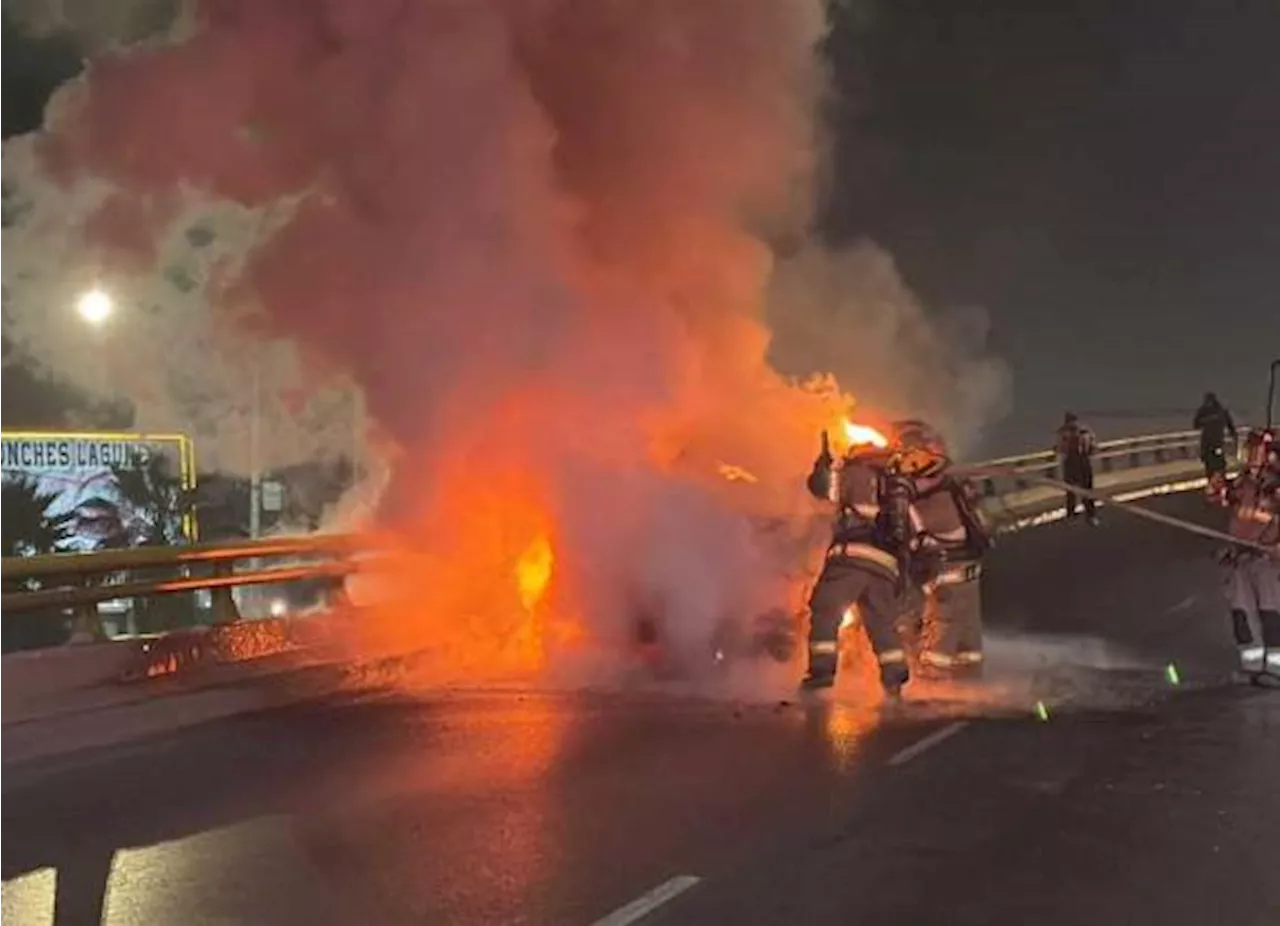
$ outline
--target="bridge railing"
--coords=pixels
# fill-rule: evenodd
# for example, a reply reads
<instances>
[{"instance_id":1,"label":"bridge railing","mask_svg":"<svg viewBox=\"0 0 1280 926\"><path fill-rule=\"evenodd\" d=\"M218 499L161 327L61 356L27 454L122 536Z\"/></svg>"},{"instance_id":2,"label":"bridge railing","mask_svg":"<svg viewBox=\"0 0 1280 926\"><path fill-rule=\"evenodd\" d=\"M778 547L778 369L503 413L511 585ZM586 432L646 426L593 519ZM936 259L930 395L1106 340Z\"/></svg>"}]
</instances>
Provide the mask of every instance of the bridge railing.
<instances>
[{"instance_id":1,"label":"bridge railing","mask_svg":"<svg viewBox=\"0 0 1280 926\"><path fill-rule=\"evenodd\" d=\"M217 542L180 547L145 547L129 549L5 558L2 565L3 591L0 602L7 631L17 622L70 625L70 643L96 640L103 636L98 604L130 598L156 607L163 601L179 601L182 607L151 609L155 619L142 621L140 636L152 636L185 627L232 624L241 616L231 590L237 588L311 582L334 604L343 600L344 578L357 569L361 546L355 537L337 534L319 534L252 541ZM192 595L195 591L208 593L207 614L199 614Z\"/></svg>"},{"instance_id":2,"label":"bridge railing","mask_svg":"<svg viewBox=\"0 0 1280 926\"><path fill-rule=\"evenodd\" d=\"M1199 431L1181 431L1111 440L1100 442L1093 460L1095 489L1114 493L1119 500L1131 500L1152 495L1203 488L1206 482L1200 452ZM979 470L1000 470L997 474L983 476L979 481L984 510L1000 527L1013 529L1045 523L1063 515L1064 496L1062 491L1039 484L1036 477L1061 478L1060 465L1054 452L1048 450L1030 454L1002 458L977 464ZM1241 446L1247 428L1239 428L1236 437L1236 447ZM1236 460L1228 454L1228 468L1236 468Z\"/></svg>"}]
</instances>

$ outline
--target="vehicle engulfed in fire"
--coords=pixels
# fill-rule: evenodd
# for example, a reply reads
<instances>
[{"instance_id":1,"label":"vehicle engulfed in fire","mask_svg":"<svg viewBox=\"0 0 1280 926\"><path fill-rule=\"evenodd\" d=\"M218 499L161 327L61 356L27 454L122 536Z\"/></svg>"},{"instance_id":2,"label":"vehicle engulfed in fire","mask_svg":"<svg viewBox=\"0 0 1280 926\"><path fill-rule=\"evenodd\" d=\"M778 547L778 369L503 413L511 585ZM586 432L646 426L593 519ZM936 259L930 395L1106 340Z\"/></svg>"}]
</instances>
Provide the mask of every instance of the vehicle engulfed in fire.
<instances>
[{"instance_id":1,"label":"vehicle engulfed in fire","mask_svg":"<svg viewBox=\"0 0 1280 926\"><path fill-rule=\"evenodd\" d=\"M725 614L715 621L694 662L705 670L758 659L789 664L797 658L806 635L813 651L814 632L809 632L811 595L833 553L847 548L841 525L851 518L862 519L870 550L892 567L891 612L877 619L889 620L911 663L931 675L980 672L981 645L976 563L988 545L987 532L965 483L950 476L945 446L926 426L916 422L896 423L889 438L875 428L844 421L839 461L833 458L827 435L815 469L829 472L830 502L836 504L834 533L829 533L830 507L817 504L785 516L744 515L763 560L777 570L777 604L754 614ZM649 601L636 606L635 642L646 665L662 674L689 672L689 654L678 657L661 607ZM863 618L856 601L842 602L831 666L832 678L836 660L848 670L871 654L862 639ZM742 466L720 463L716 471L736 492L748 494L761 488L763 482ZM870 474L873 487L862 505L835 488L846 469L851 479ZM961 578L966 587L959 596L953 587ZM818 493L812 476L809 491Z\"/></svg>"},{"instance_id":2,"label":"vehicle engulfed in fire","mask_svg":"<svg viewBox=\"0 0 1280 926\"><path fill-rule=\"evenodd\" d=\"M714 467L742 516L761 560L774 571L776 605L754 614L725 614L714 620L694 653L676 651L670 620L660 603L637 596L635 601L634 640L642 665L661 677L721 670L742 662L763 661L786 664L797 659L808 622L808 598L823 565L831 515L827 507L805 499L802 485L773 486L743 466L718 460ZM856 446L886 449L888 441L877 429L845 420L841 428L841 451ZM844 629L857 626L856 608L849 607ZM856 659L858 649L851 645L845 659ZM787 499L787 504L779 504L779 496Z\"/></svg>"}]
</instances>

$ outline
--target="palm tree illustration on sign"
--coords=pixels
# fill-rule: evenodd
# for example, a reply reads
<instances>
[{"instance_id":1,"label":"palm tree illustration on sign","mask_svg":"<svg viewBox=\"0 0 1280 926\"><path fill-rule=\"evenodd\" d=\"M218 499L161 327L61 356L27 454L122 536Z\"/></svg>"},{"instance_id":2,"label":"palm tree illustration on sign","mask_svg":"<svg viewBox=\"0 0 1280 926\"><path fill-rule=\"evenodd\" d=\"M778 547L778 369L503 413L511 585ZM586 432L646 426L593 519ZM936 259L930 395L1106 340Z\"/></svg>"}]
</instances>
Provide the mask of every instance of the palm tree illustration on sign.
<instances>
[{"instance_id":1,"label":"palm tree illustration on sign","mask_svg":"<svg viewBox=\"0 0 1280 926\"><path fill-rule=\"evenodd\" d=\"M0 519L0 539L5 557L26 556L59 552L73 534L73 515L69 512L51 514L50 509L57 499L57 494L41 492L37 483L25 475L15 477L10 475L3 480L0 499L3 515ZM65 641L68 632L66 616L60 612L37 611L8 614L3 622L3 652L57 645ZM5 583L5 591L32 590L39 584L29 580L24 583Z\"/></svg>"},{"instance_id":2,"label":"palm tree illustration on sign","mask_svg":"<svg viewBox=\"0 0 1280 926\"><path fill-rule=\"evenodd\" d=\"M192 503L192 495L174 472L171 458L163 454L138 451L131 454L127 464L112 467L120 529L117 544L128 546L170 546L184 542L183 520ZM190 593L136 599L132 604L137 629L142 633L167 631L196 622L195 600ZM143 578L146 570L134 571L133 578Z\"/></svg>"},{"instance_id":3,"label":"palm tree illustration on sign","mask_svg":"<svg viewBox=\"0 0 1280 926\"><path fill-rule=\"evenodd\" d=\"M55 494L41 492L37 483L28 477L5 478L2 488L0 529L4 557L35 555L58 552L71 536L74 516L71 512L51 514L50 507L58 500Z\"/></svg>"},{"instance_id":4,"label":"palm tree illustration on sign","mask_svg":"<svg viewBox=\"0 0 1280 926\"><path fill-rule=\"evenodd\" d=\"M170 458L164 454L135 452L127 465L113 467L112 472L119 501L118 508L123 526L124 543L130 546L176 545L184 541L183 520L192 503L189 493L183 486L180 478L174 474Z\"/></svg>"}]
</instances>

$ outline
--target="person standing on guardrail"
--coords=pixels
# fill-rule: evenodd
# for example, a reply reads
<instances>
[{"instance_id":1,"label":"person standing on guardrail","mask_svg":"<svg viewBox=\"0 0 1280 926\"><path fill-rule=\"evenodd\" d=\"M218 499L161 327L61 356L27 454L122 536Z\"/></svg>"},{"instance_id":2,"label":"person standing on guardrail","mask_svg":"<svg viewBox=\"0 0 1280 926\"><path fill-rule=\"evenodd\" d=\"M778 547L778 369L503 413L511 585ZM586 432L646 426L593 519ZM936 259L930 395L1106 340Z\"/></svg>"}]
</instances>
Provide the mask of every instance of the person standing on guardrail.
<instances>
[{"instance_id":1,"label":"person standing on guardrail","mask_svg":"<svg viewBox=\"0 0 1280 926\"><path fill-rule=\"evenodd\" d=\"M1223 551L1220 560L1225 569L1225 586L1241 668L1257 684L1280 686L1280 449L1274 431L1254 429L1245 441L1245 470L1229 487L1226 494L1232 509L1228 532L1233 537L1253 545L1230 547ZM1253 621L1258 623L1259 636L1254 634ZM1269 554L1261 551L1258 546L1272 549Z\"/></svg>"},{"instance_id":2,"label":"person standing on guardrail","mask_svg":"<svg viewBox=\"0 0 1280 926\"><path fill-rule=\"evenodd\" d=\"M1075 413L1067 411L1063 423L1057 430L1056 450L1060 463L1064 482L1089 490L1093 489L1093 471L1092 458L1096 450L1096 440L1092 431L1081 423ZM1098 522L1095 500L1087 496L1083 496L1083 505L1088 523L1095 526ZM1067 492L1065 503L1067 518L1076 516L1078 498L1075 493Z\"/></svg>"},{"instance_id":3,"label":"person standing on guardrail","mask_svg":"<svg viewBox=\"0 0 1280 926\"><path fill-rule=\"evenodd\" d=\"M1202 403L1196 412L1193 421L1193 427L1200 432L1200 455L1205 468L1206 484L1206 495L1214 497L1220 494L1224 486L1227 466L1225 451L1225 444L1228 434L1235 440L1236 426L1228 409L1222 405L1214 392L1206 392Z\"/></svg>"}]
</instances>

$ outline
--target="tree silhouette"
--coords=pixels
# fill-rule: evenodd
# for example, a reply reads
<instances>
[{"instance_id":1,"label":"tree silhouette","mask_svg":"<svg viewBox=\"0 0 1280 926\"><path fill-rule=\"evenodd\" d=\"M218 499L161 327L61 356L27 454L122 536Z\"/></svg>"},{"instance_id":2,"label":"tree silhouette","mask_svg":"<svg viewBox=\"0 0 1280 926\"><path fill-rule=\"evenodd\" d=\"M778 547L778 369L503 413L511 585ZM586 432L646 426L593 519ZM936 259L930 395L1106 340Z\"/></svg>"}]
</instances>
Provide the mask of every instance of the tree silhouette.
<instances>
[{"instance_id":1,"label":"tree silhouette","mask_svg":"<svg viewBox=\"0 0 1280 926\"><path fill-rule=\"evenodd\" d=\"M72 534L72 513L51 515L49 509L57 495L39 492L38 484L27 476L4 480L2 488L0 528L4 557L21 556L58 552ZM41 610L21 612L6 615L3 622L2 645L4 653L15 650L53 646L65 642L68 634L68 622L63 612ZM5 591L30 590L38 587L38 582L28 581L24 583L5 583Z\"/></svg>"},{"instance_id":2,"label":"tree silhouette","mask_svg":"<svg viewBox=\"0 0 1280 926\"><path fill-rule=\"evenodd\" d=\"M37 482L27 477L23 476L3 481L1 504L3 513L0 523L4 557L21 556L58 552L71 535L72 512L50 515L49 508L56 499L56 494L40 492Z\"/></svg>"},{"instance_id":3,"label":"tree silhouette","mask_svg":"<svg viewBox=\"0 0 1280 926\"><path fill-rule=\"evenodd\" d=\"M189 511L192 501L178 476L173 473L172 462L165 454L135 452L127 465L111 467L123 508L128 509L129 535L137 546L176 545L184 540L182 532L183 516Z\"/></svg>"},{"instance_id":4,"label":"tree silhouette","mask_svg":"<svg viewBox=\"0 0 1280 926\"><path fill-rule=\"evenodd\" d=\"M121 513L126 519L126 541L138 546L170 546L183 542L183 517L192 508L193 496L183 487L180 477L174 473L171 458L161 453L133 452L127 464L111 468L120 500ZM143 633L164 632L195 623L197 618L194 599L189 593L134 599L133 608L138 630ZM136 570L133 575L136 580L148 577L148 570Z\"/></svg>"}]
</instances>

